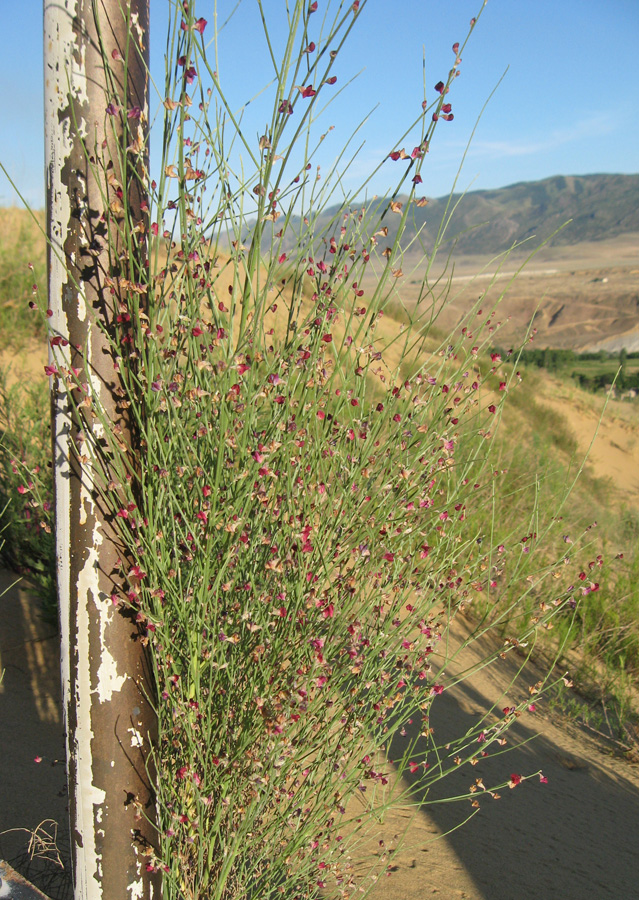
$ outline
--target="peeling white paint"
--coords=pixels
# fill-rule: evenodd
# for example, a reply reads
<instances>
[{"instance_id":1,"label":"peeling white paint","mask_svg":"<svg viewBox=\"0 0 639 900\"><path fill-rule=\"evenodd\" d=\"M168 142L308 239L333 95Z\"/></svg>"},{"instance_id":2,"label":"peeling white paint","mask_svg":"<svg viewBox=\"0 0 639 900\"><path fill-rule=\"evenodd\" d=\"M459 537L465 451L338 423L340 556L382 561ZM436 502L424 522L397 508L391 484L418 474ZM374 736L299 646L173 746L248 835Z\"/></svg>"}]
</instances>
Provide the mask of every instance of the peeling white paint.
<instances>
[{"instance_id":1,"label":"peeling white paint","mask_svg":"<svg viewBox=\"0 0 639 900\"><path fill-rule=\"evenodd\" d=\"M96 522L93 529L92 542L85 564L79 573L77 590L79 599L77 610L75 644L78 656L76 676L76 690L74 700L76 712L75 746L77 779L75 784L77 813L76 825L82 834L83 847L78 849L78 870L83 869L87 880L83 900L102 900L102 892L100 882L101 858L96 846L94 824L106 800L106 794L94 784L91 743L94 736L91 714L91 664L89 638L90 620L105 605L101 600L98 585L98 548L103 540Z\"/></svg>"},{"instance_id":2,"label":"peeling white paint","mask_svg":"<svg viewBox=\"0 0 639 900\"><path fill-rule=\"evenodd\" d=\"M130 18L130 29L132 33L134 33L137 39L138 46L143 47L144 37L144 32L140 24L138 11L132 11Z\"/></svg>"},{"instance_id":3,"label":"peeling white paint","mask_svg":"<svg viewBox=\"0 0 639 900\"><path fill-rule=\"evenodd\" d=\"M71 418L64 390L55 398L55 436L56 546L61 624L61 659L64 711L72 711L76 730L70 735L67 730L67 752L73 784L68 787L75 800L75 817L71 829L82 838L75 841L74 889L77 900L103 900L101 844L108 817L105 791L96 785L93 768L92 744L96 730L91 717L92 703L107 704L123 689L129 676L119 673L116 660L107 647L107 634L116 610L100 590L98 561L105 536L96 517L91 466L84 464L80 497L79 522L91 529L85 547L71 547L71 515L79 512L71 509L71 473L69 460L74 451L70 440ZM71 217L70 189L62 183L62 172L68 167L78 134L86 140L94 125L80 114L88 101L85 45L79 42L72 23L91 5L78 0L44 0L45 128L46 171L51 239L49 288L50 324L55 333L69 340L69 328L65 308L90 327L91 310L84 287L68 283L64 246ZM128 888L132 900L156 896L152 886L147 891L145 871L136 852L136 874ZM50 350L50 361L59 367L70 365L69 347ZM89 626L99 629L99 659L90 657ZM144 746L140 722L130 729L132 749ZM145 39L138 16L132 26L140 44ZM69 92L81 117L74 121L69 108ZM77 615L71 624L71 595L78 597ZM93 374L91 388L99 397L100 379ZM95 421L94 437L104 436L102 424ZM72 572L80 561L77 583L72 584ZM87 369L92 370L89 344ZM87 186L80 184L81 195Z\"/></svg>"},{"instance_id":4,"label":"peeling white paint","mask_svg":"<svg viewBox=\"0 0 639 900\"><path fill-rule=\"evenodd\" d=\"M64 236L71 212L69 198L61 180L62 167L71 150L69 127L60 129L58 116L66 106L66 73L59 60L68 58L74 38L70 20L77 12L77 2L66 0L63 6L55 0L45 0L44 9L45 131L46 175L48 195L51 199L49 240L51 241L49 290L49 303L52 310L51 328L58 333L68 337L68 326L63 314L62 291L66 276L63 249ZM70 506L69 471L68 406L61 404L59 397L56 402L54 478L58 510L68 510ZM60 617L62 624L69 621L70 579L68 553L70 533L68 515L56 515L56 547ZM66 715L70 692L70 651L68 630L61 627L61 663L63 706ZM52 348L49 348L50 363L61 362L61 355L54 361Z\"/></svg>"},{"instance_id":5,"label":"peeling white paint","mask_svg":"<svg viewBox=\"0 0 639 900\"><path fill-rule=\"evenodd\" d=\"M144 888L144 884L142 878L140 880L132 883L129 887L129 889L131 900L142 900L143 896Z\"/></svg>"},{"instance_id":6,"label":"peeling white paint","mask_svg":"<svg viewBox=\"0 0 639 900\"><path fill-rule=\"evenodd\" d=\"M119 692L127 681L127 675L118 675L116 662L112 655L107 651L103 649L98 674L97 694L101 703L107 702L111 700L114 693Z\"/></svg>"},{"instance_id":7,"label":"peeling white paint","mask_svg":"<svg viewBox=\"0 0 639 900\"><path fill-rule=\"evenodd\" d=\"M106 631L114 614L114 608L105 596L99 596L97 603L98 608L96 611L99 616L100 640L100 663L98 671L96 690L100 703L111 702L113 694L121 691L127 680L128 675L118 673L117 663L107 646L106 639Z\"/></svg>"},{"instance_id":8,"label":"peeling white paint","mask_svg":"<svg viewBox=\"0 0 639 900\"><path fill-rule=\"evenodd\" d=\"M50 323L53 331L68 336L68 327L63 315L62 292L66 274L63 259L63 244L70 213L69 199L61 180L62 167L71 150L68 128L60 130L58 116L66 105L65 71L59 60L68 57L73 36L68 17L77 13L77 3L66 3L62 9L58 3L44 1L45 142L47 191L50 202L49 214L50 218L49 239L50 243L49 305L53 313ZM70 634L65 625L69 620L70 576L68 555L70 540L69 513L70 505L68 415L58 397L56 401L54 478L58 513L56 517L56 545L59 611L61 624L61 671L64 715L66 719L70 698ZM69 745L69 730L65 722L65 732L67 736L67 761L76 748ZM50 362L54 362L51 347L49 351Z\"/></svg>"},{"instance_id":9,"label":"peeling white paint","mask_svg":"<svg viewBox=\"0 0 639 900\"><path fill-rule=\"evenodd\" d=\"M142 748L144 745L144 741L143 737L141 733L138 729L132 727L127 729L131 736L131 748Z\"/></svg>"},{"instance_id":10,"label":"peeling white paint","mask_svg":"<svg viewBox=\"0 0 639 900\"><path fill-rule=\"evenodd\" d=\"M144 894L144 879L142 876L142 867L145 862L140 856L138 848L135 848L136 862L136 873L138 876L138 880L132 881L128 887L128 891L130 895L131 900L143 900ZM151 883L149 896L151 900L155 897L154 885Z\"/></svg>"},{"instance_id":11,"label":"peeling white paint","mask_svg":"<svg viewBox=\"0 0 639 900\"><path fill-rule=\"evenodd\" d=\"M81 842L76 842L76 862L74 874L75 895L86 900L101 900L100 861L95 842L94 818L101 816L106 794L94 784L91 748L93 733L90 710L89 602L99 606L97 559L97 547L102 540L96 525L93 535L93 546L80 576L79 595L81 599L75 624L76 634L71 636L70 629L71 562L70 529L71 501L69 459L71 455L69 410L65 398L56 398L55 433L56 545L61 623L61 662L64 710L75 707L76 729L71 736L67 727L67 757L75 763L73 792L76 799L76 816L72 828L82 836ZM81 103L88 101L83 59L76 61L73 52L77 45L72 22L79 12L79 0L44 0L45 138L47 185L50 200L50 259L49 304L53 314L49 322L54 332L68 339L70 330L63 307L63 290L67 304L75 297L79 316L86 316L86 302L81 290L69 284L64 255L64 244L71 215L69 192L61 180L73 148L70 114L67 110L69 92ZM72 683L71 646L77 648L78 662L75 679ZM74 126L86 135L86 122L76 122ZM57 365L68 363L69 357L58 354ZM83 504L91 503L88 491Z\"/></svg>"},{"instance_id":12,"label":"peeling white paint","mask_svg":"<svg viewBox=\"0 0 639 900\"><path fill-rule=\"evenodd\" d=\"M79 11L79 0L44 0L45 139L47 187L52 198L50 239L52 243L50 285L50 305L53 312L50 324L55 333L68 336L68 325L64 318L62 306L62 290L67 278L64 256L64 242L71 211L68 193L62 182L61 173L73 147L71 132L72 118L68 115L60 120L67 110L69 90L80 104L88 101L83 57L80 66L75 59L73 51L77 46L72 24ZM85 299L81 292L76 291L77 310L87 316ZM87 132L86 121L80 120L76 125L84 136Z\"/></svg>"}]
</instances>

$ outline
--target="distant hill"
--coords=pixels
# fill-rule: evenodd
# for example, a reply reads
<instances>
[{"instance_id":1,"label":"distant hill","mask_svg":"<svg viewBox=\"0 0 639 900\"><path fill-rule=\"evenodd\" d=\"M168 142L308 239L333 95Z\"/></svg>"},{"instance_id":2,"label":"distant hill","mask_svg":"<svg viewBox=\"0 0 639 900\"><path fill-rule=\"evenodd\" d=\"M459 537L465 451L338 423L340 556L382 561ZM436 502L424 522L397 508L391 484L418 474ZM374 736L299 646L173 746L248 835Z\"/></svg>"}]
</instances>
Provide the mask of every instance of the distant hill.
<instances>
[{"instance_id":1,"label":"distant hill","mask_svg":"<svg viewBox=\"0 0 639 900\"><path fill-rule=\"evenodd\" d=\"M505 250L515 242L534 236L536 242L544 240L568 220L573 221L551 240L553 245L570 245L613 238L622 234L639 233L639 175L595 174L584 176L556 176L535 182L521 182L499 189L468 192L460 203L447 234L448 239L458 236L456 250L458 254L492 254ZM423 235L427 249L431 246L449 198L430 199L426 206L414 208L414 225L409 223L405 237L408 241L420 225L427 224ZM387 213L383 223L389 227L389 240L397 227L398 216ZM325 212L325 221L338 207ZM461 195L454 194L453 205Z\"/></svg>"}]
</instances>

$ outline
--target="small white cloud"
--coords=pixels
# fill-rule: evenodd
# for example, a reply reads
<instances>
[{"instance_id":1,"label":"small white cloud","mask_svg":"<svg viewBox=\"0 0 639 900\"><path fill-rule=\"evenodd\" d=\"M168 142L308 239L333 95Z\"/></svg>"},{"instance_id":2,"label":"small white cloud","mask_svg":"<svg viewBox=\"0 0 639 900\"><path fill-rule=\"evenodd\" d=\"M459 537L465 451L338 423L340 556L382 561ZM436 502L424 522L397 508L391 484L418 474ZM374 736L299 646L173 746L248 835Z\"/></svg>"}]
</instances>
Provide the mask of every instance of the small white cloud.
<instances>
[{"instance_id":1,"label":"small white cloud","mask_svg":"<svg viewBox=\"0 0 639 900\"><path fill-rule=\"evenodd\" d=\"M488 156L492 158L507 157L517 157L551 152L561 146L611 133L617 126L617 119L611 112L602 115L590 116L573 124L549 131L542 137L536 140L521 138L501 140L487 140L479 138L472 142L471 151L474 156Z\"/></svg>"}]
</instances>

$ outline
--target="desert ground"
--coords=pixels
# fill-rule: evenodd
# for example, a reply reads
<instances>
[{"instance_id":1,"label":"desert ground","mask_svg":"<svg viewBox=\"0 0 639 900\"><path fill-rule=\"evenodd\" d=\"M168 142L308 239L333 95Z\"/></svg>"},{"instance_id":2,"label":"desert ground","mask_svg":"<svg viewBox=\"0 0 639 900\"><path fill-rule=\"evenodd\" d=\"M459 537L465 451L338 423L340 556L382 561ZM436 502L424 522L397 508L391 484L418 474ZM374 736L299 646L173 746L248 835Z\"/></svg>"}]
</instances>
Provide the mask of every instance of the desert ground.
<instances>
[{"instance_id":1,"label":"desert ground","mask_svg":"<svg viewBox=\"0 0 639 900\"><path fill-rule=\"evenodd\" d=\"M549 247L528 258L519 253L497 259L469 256L453 259L444 278L442 253L434 263L429 280L434 292L424 303L436 300L450 277L450 301L437 323L440 328L454 328L461 320L464 312L481 297L483 310L487 313L506 290L496 318L502 323L493 340L501 346L520 346L530 328L536 329L533 347L544 347L616 351L625 346L628 351L639 350L639 235L633 234L615 240L584 243L569 247ZM395 285L398 294L409 310L417 298L423 278L423 264L407 256Z\"/></svg>"}]
</instances>

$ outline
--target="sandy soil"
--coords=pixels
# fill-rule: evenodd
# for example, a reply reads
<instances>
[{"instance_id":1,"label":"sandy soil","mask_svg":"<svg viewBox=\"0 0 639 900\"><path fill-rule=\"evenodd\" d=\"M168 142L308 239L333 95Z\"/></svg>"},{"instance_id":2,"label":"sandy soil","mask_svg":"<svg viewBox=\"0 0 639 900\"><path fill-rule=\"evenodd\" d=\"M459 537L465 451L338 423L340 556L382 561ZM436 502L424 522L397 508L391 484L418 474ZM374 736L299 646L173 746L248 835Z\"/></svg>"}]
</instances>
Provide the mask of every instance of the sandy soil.
<instances>
[{"instance_id":1,"label":"sandy soil","mask_svg":"<svg viewBox=\"0 0 639 900\"><path fill-rule=\"evenodd\" d=\"M439 798L464 793L478 777L488 786L507 780L511 773L533 775L514 789L502 790L500 800L480 795L480 809L463 827L453 831L473 811L468 801L439 805L431 794L411 820L409 811L391 814L384 834L411 822L406 845L395 860L389 877L383 877L371 896L376 900L418 900L434 897L474 900L630 900L639 896L637 865L639 822L639 767L612 755L610 749L568 722L543 712L543 702L536 712L519 720L509 743L522 745L506 754L482 759L475 768L457 770L449 780L438 786ZM506 705L506 697L517 700L537 673L529 666L516 688L508 688L516 666L515 660L500 661L440 698L441 704L432 711L435 729L443 738L462 733L491 702ZM481 648L467 650L465 660L480 653ZM540 769L549 781L542 783L536 774Z\"/></svg>"},{"instance_id":2,"label":"sandy soil","mask_svg":"<svg viewBox=\"0 0 639 900\"><path fill-rule=\"evenodd\" d=\"M0 370L4 373L8 387L20 380L27 381L45 378L44 367L47 363L47 347L44 341L34 341L28 343L25 347L16 352L13 348L0 347Z\"/></svg>"},{"instance_id":3,"label":"sandy soil","mask_svg":"<svg viewBox=\"0 0 639 900\"><path fill-rule=\"evenodd\" d=\"M594 475L610 480L618 499L625 504L639 506L639 408L636 402L608 400L601 394L594 395L581 391L555 379L548 378L543 397L538 397L538 402L555 410L563 416L577 440L580 455L588 454L587 466Z\"/></svg>"},{"instance_id":4,"label":"sandy soil","mask_svg":"<svg viewBox=\"0 0 639 900\"><path fill-rule=\"evenodd\" d=\"M436 323L443 328L456 328L467 309L486 293L482 306L487 312L497 302L503 291L508 290L500 303L497 318L502 324L494 339L500 345L519 346L531 324L536 330L535 346L586 350L603 349L615 351L624 346L629 350L639 350L639 240L635 234L617 240L586 243L572 247L548 248L531 259L512 284L513 273L524 263L524 257L512 255L499 269L497 262L478 257L461 257L456 261L447 304ZM408 307L414 302L420 290L424 267L422 262L407 255L402 267L405 275L397 280L395 287ZM430 282L439 305L444 282L436 286L436 277L440 272L435 263Z\"/></svg>"}]
</instances>

